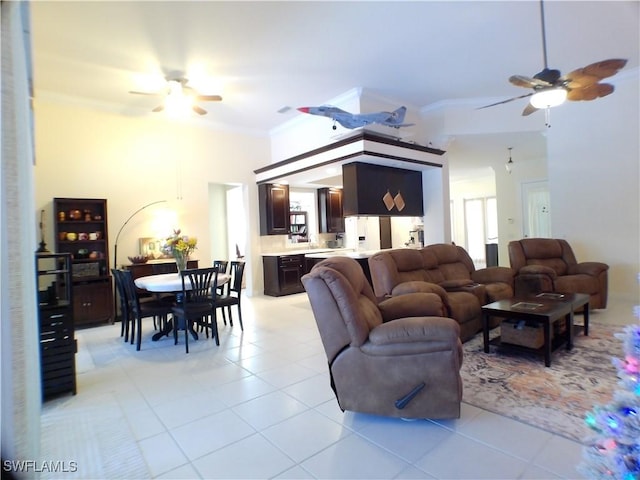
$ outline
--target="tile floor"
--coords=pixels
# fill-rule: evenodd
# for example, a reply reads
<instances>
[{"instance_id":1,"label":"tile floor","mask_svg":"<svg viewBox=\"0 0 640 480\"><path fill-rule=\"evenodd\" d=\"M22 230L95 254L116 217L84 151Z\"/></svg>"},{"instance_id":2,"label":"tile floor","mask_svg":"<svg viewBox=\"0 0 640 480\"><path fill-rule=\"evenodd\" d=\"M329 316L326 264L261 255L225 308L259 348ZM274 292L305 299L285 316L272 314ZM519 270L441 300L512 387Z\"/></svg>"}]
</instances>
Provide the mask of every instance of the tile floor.
<instances>
[{"instance_id":1,"label":"tile floor","mask_svg":"<svg viewBox=\"0 0 640 480\"><path fill-rule=\"evenodd\" d=\"M224 326L219 319L221 343L218 348L210 338L190 343L190 354L185 354L183 337L176 347L168 337L151 343L152 326L147 322L141 352L119 337L120 324L78 330L78 395L67 395L45 403L42 416L54 414L73 423L83 408L111 404L113 418L119 418L118 431L132 442L126 453L139 459L139 468L127 471L126 462L110 478L211 479L215 478L270 479L354 478L369 479L534 479L581 478L575 469L582 456L582 445L464 403L460 420L411 422L340 411L330 388L325 357L305 293L279 298L257 296L243 300L244 328ZM633 322L632 305L619 304L593 314L593 322L607 322L618 325ZM55 438L41 441L43 458L62 446ZM71 446L75 458L83 458L77 453L97 447L85 439ZM89 422L98 422L103 415L89 416Z\"/></svg>"}]
</instances>

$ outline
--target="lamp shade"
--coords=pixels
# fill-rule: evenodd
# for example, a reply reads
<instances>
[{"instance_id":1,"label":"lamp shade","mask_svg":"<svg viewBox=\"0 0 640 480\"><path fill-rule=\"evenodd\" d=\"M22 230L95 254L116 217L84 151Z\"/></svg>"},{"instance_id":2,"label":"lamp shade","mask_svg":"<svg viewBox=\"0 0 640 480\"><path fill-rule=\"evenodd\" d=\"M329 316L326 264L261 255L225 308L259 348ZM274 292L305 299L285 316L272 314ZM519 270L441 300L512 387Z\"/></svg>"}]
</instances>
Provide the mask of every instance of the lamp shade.
<instances>
[{"instance_id":1,"label":"lamp shade","mask_svg":"<svg viewBox=\"0 0 640 480\"><path fill-rule=\"evenodd\" d=\"M561 88L550 88L538 91L531 97L530 102L532 106L539 109L557 106L563 103L567 97L567 89L559 87Z\"/></svg>"}]
</instances>

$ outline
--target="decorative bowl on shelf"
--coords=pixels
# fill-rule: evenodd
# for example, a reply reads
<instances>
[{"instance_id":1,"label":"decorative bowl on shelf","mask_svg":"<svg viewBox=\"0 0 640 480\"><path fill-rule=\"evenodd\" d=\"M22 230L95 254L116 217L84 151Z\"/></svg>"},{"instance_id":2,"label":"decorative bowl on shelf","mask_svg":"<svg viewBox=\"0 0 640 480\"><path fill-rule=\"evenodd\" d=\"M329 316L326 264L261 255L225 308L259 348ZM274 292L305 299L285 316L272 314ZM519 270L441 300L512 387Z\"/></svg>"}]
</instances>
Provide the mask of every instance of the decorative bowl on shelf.
<instances>
[{"instance_id":1,"label":"decorative bowl on shelf","mask_svg":"<svg viewBox=\"0 0 640 480\"><path fill-rule=\"evenodd\" d=\"M146 263L149 259L149 257L148 256L144 256L138 255L140 256L132 256L134 257L129 256L128 258L132 264L142 264Z\"/></svg>"}]
</instances>

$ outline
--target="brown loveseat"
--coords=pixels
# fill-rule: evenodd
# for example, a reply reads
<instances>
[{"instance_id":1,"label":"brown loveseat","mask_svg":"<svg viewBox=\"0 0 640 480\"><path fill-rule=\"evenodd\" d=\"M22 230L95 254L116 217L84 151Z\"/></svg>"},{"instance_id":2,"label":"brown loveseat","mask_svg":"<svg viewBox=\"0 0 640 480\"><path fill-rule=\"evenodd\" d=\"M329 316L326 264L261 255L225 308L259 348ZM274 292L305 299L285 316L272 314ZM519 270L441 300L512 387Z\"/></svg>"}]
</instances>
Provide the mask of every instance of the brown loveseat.
<instances>
[{"instance_id":1,"label":"brown loveseat","mask_svg":"<svg viewBox=\"0 0 640 480\"><path fill-rule=\"evenodd\" d=\"M393 297L412 292L431 292L439 295L446 309L445 316L453 318L460 324L462 342L474 336L482 327L481 306L494 301L513 297L513 271L506 267L493 267L476 270L467 252L461 247L451 244L434 244L420 249L397 249L381 251L370 257L369 264L374 291L377 297ZM491 326L497 326L497 319L491 319Z\"/></svg>"},{"instance_id":2,"label":"brown loveseat","mask_svg":"<svg viewBox=\"0 0 640 480\"><path fill-rule=\"evenodd\" d=\"M302 280L309 298L328 361L332 387L341 409L393 417L414 418L459 418L462 393L460 370L462 362L462 347L457 323L453 319L430 315L424 305L433 307L435 315L439 315L442 305L437 295L426 293L409 294L403 299L388 299L378 304L371 287L357 261L347 257L333 257L316 264Z\"/></svg>"},{"instance_id":3,"label":"brown loveseat","mask_svg":"<svg viewBox=\"0 0 640 480\"><path fill-rule=\"evenodd\" d=\"M510 242L508 246L511 267L515 273L515 292L517 296L522 297L542 292L573 293L584 293L590 295L590 309L602 309L607 307L608 287L608 265L600 262L586 262L578 263L571 247L566 240L560 239L536 238L528 238Z\"/></svg>"}]
</instances>

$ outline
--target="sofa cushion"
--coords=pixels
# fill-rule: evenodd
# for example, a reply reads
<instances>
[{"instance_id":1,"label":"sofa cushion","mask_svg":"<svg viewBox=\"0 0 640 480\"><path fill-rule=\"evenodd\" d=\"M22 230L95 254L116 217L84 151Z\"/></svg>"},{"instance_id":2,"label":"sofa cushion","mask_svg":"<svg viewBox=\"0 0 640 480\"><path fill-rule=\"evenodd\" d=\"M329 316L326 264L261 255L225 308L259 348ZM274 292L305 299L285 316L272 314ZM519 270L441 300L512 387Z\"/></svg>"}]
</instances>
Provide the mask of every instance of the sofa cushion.
<instances>
[{"instance_id":1,"label":"sofa cushion","mask_svg":"<svg viewBox=\"0 0 640 480\"><path fill-rule=\"evenodd\" d=\"M527 260L527 265L539 265L548 267L554 270L557 276L566 275L568 268L566 263L560 258L533 258Z\"/></svg>"}]
</instances>

